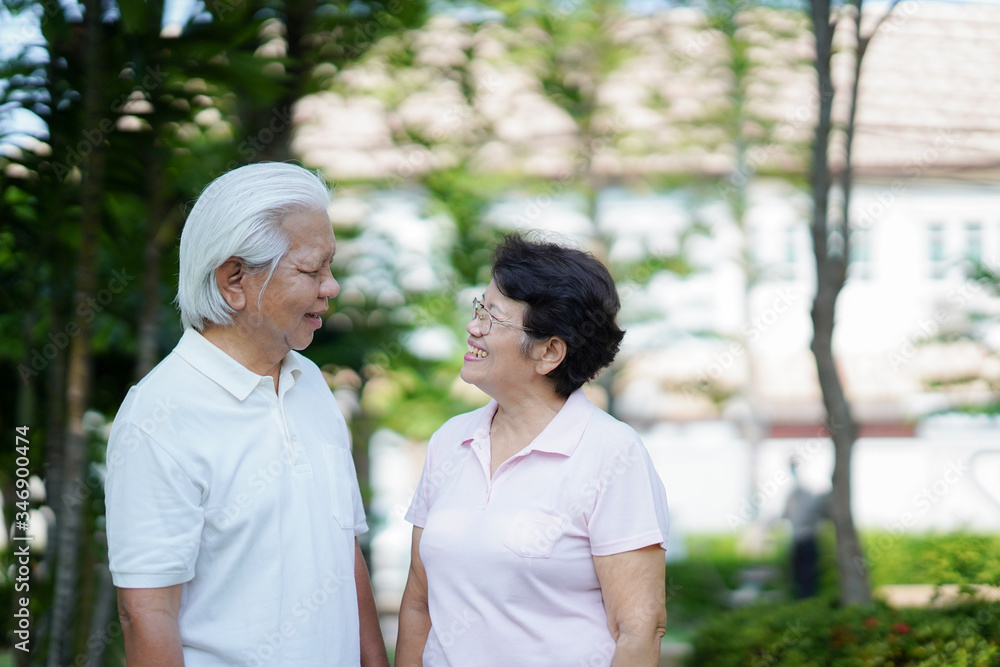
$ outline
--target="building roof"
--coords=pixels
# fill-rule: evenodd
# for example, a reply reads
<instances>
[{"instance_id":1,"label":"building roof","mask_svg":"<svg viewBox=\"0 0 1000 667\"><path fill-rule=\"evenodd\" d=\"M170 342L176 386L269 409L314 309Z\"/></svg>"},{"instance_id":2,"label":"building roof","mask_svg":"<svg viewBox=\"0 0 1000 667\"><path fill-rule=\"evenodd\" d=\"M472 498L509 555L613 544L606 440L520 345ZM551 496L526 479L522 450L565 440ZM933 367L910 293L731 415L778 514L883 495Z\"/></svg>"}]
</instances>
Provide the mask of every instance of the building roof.
<instances>
[{"instance_id":1,"label":"building roof","mask_svg":"<svg viewBox=\"0 0 1000 667\"><path fill-rule=\"evenodd\" d=\"M517 173L554 180L585 175L602 182L688 175L705 176L806 173L816 108L815 75L811 65L813 43L806 15L800 11L756 8L737 15L732 39L712 28L698 10L680 8L649 15L625 15L611 22L590 45L563 41L539 29L516 29L494 21L471 25L440 14L418 30L381 41L365 60L337 74L330 90L302 99L297 108L298 130L295 147L307 162L320 166L337 180L405 180L436 168L466 164L476 171ZM1000 172L1000 40L994 37L1000 25L1000 6L904 1L881 23L863 64L854 152L857 176L987 178ZM576 119L570 105L559 106L543 83L557 73L563 82L578 83L595 107ZM848 51L835 55L834 71L839 91L848 90L853 64ZM733 39L738 40L748 63L745 78L733 76ZM840 21L836 42L839 48L851 45L852 20ZM741 127L746 149L744 167L737 168L736 127ZM835 105L835 122L846 118L846 98L842 93ZM869 31L881 16L876 9L866 13L862 28ZM844 152L832 150L834 167Z\"/></svg>"}]
</instances>

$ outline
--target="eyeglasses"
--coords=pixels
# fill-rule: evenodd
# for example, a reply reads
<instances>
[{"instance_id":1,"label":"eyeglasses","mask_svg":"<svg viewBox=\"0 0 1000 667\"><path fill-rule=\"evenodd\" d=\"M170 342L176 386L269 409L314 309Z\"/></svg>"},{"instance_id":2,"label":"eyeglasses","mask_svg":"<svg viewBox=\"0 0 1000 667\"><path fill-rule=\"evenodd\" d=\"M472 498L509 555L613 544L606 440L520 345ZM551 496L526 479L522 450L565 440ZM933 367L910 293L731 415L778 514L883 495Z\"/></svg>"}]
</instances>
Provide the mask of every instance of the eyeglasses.
<instances>
[{"instance_id":1,"label":"eyeglasses","mask_svg":"<svg viewBox=\"0 0 1000 667\"><path fill-rule=\"evenodd\" d=\"M474 316L478 321L480 330L483 336L488 335L492 329L494 323L504 326L528 332L533 331L529 328L496 319L485 307L483 303L477 298L473 298L474 312Z\"/></svg>"}]
</instances>

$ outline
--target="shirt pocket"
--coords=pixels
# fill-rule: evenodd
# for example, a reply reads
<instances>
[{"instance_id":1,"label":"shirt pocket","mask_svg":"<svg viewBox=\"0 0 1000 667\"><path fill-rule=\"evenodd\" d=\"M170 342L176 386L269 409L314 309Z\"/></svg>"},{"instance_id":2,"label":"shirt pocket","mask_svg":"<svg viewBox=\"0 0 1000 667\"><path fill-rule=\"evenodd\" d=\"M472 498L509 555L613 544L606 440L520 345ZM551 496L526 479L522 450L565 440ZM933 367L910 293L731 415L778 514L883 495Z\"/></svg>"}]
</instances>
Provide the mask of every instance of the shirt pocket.
<instances>
[{"instance_id":1,"label":"shirt pocket","mask_svg":"<svg viewBox=\"0 0 1000 667\"><path fill-rule=\"evenodd\" d=\"M322 447L326 466L332 498L331 503L331 511L338 525L345 530L353 530L354 526L353 486L354 466L350 450L339 447L326 445Z\"/></svg>"},{"instance_id":2,"label":"shirt pocket","mask_svg":"<svg viewBox=\"0 0 1000 667\"><path fill-rule=\"evenodd\" d=\"M519 556L527 558L546 558L550 557L556 542L562 535L565 522L564 517L554 513L542 510L521 510L515 516L508 528L504 542L505 546Z\"/></svg>"}]
</instances>

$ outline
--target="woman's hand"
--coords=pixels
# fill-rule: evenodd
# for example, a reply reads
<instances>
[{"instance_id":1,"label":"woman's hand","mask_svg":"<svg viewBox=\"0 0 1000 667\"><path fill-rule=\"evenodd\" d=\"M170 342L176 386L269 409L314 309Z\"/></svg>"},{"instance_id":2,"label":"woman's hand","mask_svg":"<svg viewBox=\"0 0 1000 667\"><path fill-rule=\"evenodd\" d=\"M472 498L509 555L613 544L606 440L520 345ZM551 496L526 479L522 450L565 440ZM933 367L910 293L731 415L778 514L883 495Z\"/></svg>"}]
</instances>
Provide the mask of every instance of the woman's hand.
<instances>
[{"instance_id":1,"label":"woman's hand","mask_svg":"<svg viewBox=\"0 0 1000 667\"><path fill-rule=\"evenodd\" d=\"M665 597L665 561L663 549L658 545L652 545L644 548L612 555L594 557L595 570L601 587L610 631L617 644L612 663L613 667L627 667L655 666L659 662L661 640L665 633L666 620Z\"/></svg>"}]
</instances>

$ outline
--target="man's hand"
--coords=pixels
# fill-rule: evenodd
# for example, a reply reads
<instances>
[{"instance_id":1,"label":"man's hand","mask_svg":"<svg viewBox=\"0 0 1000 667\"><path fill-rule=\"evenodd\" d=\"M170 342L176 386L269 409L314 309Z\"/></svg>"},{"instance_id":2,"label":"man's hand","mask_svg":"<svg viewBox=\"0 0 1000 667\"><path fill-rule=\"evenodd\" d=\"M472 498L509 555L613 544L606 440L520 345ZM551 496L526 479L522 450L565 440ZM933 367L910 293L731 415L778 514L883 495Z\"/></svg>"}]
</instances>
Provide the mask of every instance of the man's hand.
<instances>
[{"instance_id":1,"label":"man's hand","mask_svg":"<svg viewBox=\"0 0 1000 667\"><path fill-rule=\"evenodd\" d=\"M360 630L361 662L362 667L390 667L383 638L369 574L359 545L355 537L355 578L357 593Z\"/></svg>"}]
</instances>

